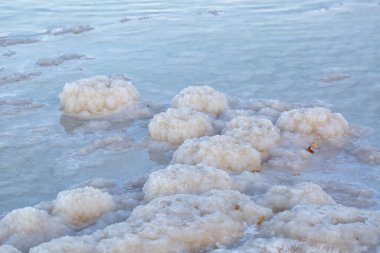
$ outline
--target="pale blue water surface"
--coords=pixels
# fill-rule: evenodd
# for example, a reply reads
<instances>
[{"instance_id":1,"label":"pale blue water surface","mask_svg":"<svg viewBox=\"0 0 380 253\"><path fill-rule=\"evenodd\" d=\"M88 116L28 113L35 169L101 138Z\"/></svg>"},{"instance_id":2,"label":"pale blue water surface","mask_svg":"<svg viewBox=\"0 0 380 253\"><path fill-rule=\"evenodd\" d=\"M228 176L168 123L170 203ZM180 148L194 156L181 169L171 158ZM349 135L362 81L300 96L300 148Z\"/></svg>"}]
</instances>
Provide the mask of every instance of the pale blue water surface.
<instances>
[{"instance_id":1,"label":"pale blue water surface","mask_svg":"<svg viewBox=\"0 0 380 253\"><path fill-rule=\"evenodd\" d=\"M371 0L357 1L314 0L306 1L274 0L146 1L120 0L72 0L64 1L15 0L0 2L0 213L54 199L57 193L93 178L109 178L122 182L144 175L149 171L166 164L145 146L132 144L145 141L147 135L146 126L149 119L120 123L108 128L76 128L74 123L61 118L58 95L65 83L92 76L122 74L130 78L145 100L160 105L168 105L173 96L188 85L202 84L211 86L231 97L243 99L276 99L288 103L325 105L335 112L340 112L353 126L361 128L365 135L357 142L379 147L380 137L379 123L380 115L380 2ZM380 167L338 157L328 165L342 168L337 172L304 174L303 179L319 181L338 180L372 192L375 199L366 208L378 208L380 191ZM122 134L127 140L121 148L100 148L85 156L72 156L75 152L97 140ZM36 64L40 59L56 57L66 53L85 55L80 59L74 59L58 65L42 66ZM77 34L68 32L75 28L86 30Z\"/></svg>"}]
</instances>

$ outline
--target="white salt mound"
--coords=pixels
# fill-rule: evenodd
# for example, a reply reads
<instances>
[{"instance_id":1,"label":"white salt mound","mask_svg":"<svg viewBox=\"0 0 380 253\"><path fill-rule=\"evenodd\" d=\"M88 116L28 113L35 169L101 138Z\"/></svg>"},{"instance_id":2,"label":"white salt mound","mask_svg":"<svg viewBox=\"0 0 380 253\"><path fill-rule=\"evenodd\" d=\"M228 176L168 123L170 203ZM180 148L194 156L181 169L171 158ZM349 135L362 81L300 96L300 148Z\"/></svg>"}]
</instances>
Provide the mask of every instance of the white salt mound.
<instances>
[{"instance_id":1,"label":"white salt mound","mask_svg":"<svg viewBox=\"0 0 380 253\"><path fill-rule=\"evenodd\" d=\"M147 204L135 208L128 220L108 227L89 236L72 238L68 237L51 241L32 249L29 253L42 253L53 252L57 253L70 252L77 253L123 252L127 249L130 253L181 252L193 252L208 249L217 245L223 245L232 243L242 236L246 224L256 224L262 216L271 217L272 213L270 209L262 207L256 204L248 197L236 191L226 191L214 190L201 195L180 194L156 198Z\"/></svg>"},{"instance_id":2,"label":"white salt mound","mask_svg":"<svg viewBox=\"0 0 380 253\"><path fill-rule=\"evenodd\" d=\"M154 172L150 174L148 179L143 188L146 200L148 201L160 196L182 193L200 194L214 189L225 189L227 190L232 189L233 181L229 175L222 170L202 164L197 166L191 165L175 164L169 166L165 169Z\"/></svg>"},{"instance_id":3,"label":"white salt mound","mask_svg":"<svg viewBox=\"0 0 380 253\"><path fill-rule=\"evenodd\" d=\"M138 92L131 82L123 79L116 79L103 76L96 76L94 77L85 79L81 79L72 83L66 83L62 91L59 96L61 108L65 114L82 117L104 116L132 106L139 100L140 96Z\"/></svg>"},{"instance_id":4,"label":"white salt mound","mask_svg":"<svg viewBox=\"0 0 380 253\"><path fill-rule=\"evenodd\" d=\"M303 182L291 187L285 186L274 186L268 190L264 198L264 205L271 208L275 212L279 212L290 209L299 204L312 205L332 205L336 203L319 185L309 182Z\"/></svg>"},{"instance_id":5,"label":"white salt mound","mask_svg":"<svg viewBox=\"0 0 380 253\"><path fill-rule=\"evenodd\" d=\"M46 211L30 207L25 207L27 208L16 209L6 215L0 222L0 244L6 243L12 245L14 245L20 248L26 249L32 246L37 245L42 242L58 236L67 231L67 228L59 218L50 216Z\"/></svg>"},{"instance_id":6,"label":"white salt mound","mask_svg":"<svg viewBox=\"0 0 380 253\"><path fill-rule=\"evenodd\" d=\"M288 211L281 212L268 221L263 223L261 232L265 235L269 236L278 236L303 241L311 245L320 246L339 250L339 252L372 252L380 243L380 212L366 211L339 205L320 206L306 205L300 205Z\"/></svg>"},{"instance_id":7,"label":"white salt mound","mask_svg":"<svg viewBox=\"0 0 380 253\"><path fill-rule=\"evenodd\" d=\"M186 107L184 108L189 108L192 110L218 115L227 109L228 109L228 103L227 99L224 94L223 94L208 86L189 86L183 90L173 98L172 103L172 107L179 108Z\"/></svg>"},{"instance_id":8,"label":"white salt mound","mask_svg":"<svg viewBox=\"0 0 380 253\"><path fill-rule=\"evenodd\" d=\"M108 212L115 210L115 204L113 200L111 195L93 187L84 187L60 192L54 202L53 214L63 217L66 222L76 227L80 227L82 226L89 225Z\"/></svg>"},{"instance_id":9,"label":"white salt mound","mask_svg":"<svg viewBox=\"0 0 380 253\"><path fill-rule=\"evenodd\" d=\"M168 142L175 144L181 144L184 140L203 136L212 134L214 130L213 129L210 118L206 115L202 113L193 111L189 109L185 108L176 109L174 108L170 108L165 112L155 115L149 124L149 133L152 139L159 141L163 141Z\"/></svg>"},{"instance_id":10,"label":"white salt mound","mask_svg":"<svg viewBox=\"0 0 380 253\"><path fill-rule=\"evenodd\" d=\"M320 107L316 107L314 108L305 108L295 109L288 111L282 113L276 123L277 127L284 131L297 132L308 135L315 135L320 138L327 140L338 138L343 136L349 133L350 128L348 123L343 117L340 113L333 113L328 109Z\"/></svg>"},{"instance_id":11,"label":"white salt mound","mask_svg":"<svg viewBox=\"0 0 380 253\"><path fill-rule=\"evenodd\" d=\"M208 137L203 137L196 139L190 139L185 141L173 154L172 163L195 164L203 163L231 172L256 171L261 171L261 154L254 149L251 145L233 137L221 135L216 136Z\"/></svg>"},{"instance_id":12,"label":"white salt mound","mask_svg":"<svg viewBox=\"0 0 380 253\"><path fill-rule=\"evenodd\" d=\"M280 132L273 124L270 120L262 118L254 117L241 116L237 116L227 123L227 125L223 131L224 135L229 135L237 138L249 143L264 156L268 156L270 150L277 146L281 139Z\"/></svg>"}]
</instances>

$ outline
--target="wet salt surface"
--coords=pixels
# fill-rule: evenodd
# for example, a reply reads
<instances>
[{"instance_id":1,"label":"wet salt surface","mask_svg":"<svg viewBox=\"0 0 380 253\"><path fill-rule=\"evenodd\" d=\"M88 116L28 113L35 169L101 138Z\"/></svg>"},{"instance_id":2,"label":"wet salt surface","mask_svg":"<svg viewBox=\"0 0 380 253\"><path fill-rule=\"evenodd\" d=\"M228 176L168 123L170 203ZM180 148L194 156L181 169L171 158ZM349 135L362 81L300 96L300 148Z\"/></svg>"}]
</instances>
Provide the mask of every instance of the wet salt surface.
<instances>
[{"instance_id":1,"label":"wet salt surface","mask_svg":"<svg viewBox=\"0 0 380 253\"><path fill-rule=\"evenodd\" d=\"M322 105L342 114L354 129L358 129L359 136L350 138L345 147L335 148L319 143L320 149L306 162L294 146L278 149L272 160L264 161L261 172L234 175L235 189L247 194L258 203L272 185L290 186L307 181L317 183L339 204L364 210L378 210L380 206L379 149L380 89L379 16L380 8L377 1L355 2L324 0L295 3L291 1L237 2L204 1L182 2L120 1L100 2L90 5L85 2L68 1L63 4L36 2L35 6L20 0L0 3L3 14L0 18L0 27L6 27L0 33L0 167L0 212L4 215L17 208L36 205L51 214L52 202L60 191L91 185L111 194L117 205L116 211L105 215L96 222L78 231L69 230L64 233L72 236L89 235L113 223L126 221L135 206L144 204L142 189L149 172L165 168L171 161L177 146L155 142L148 138L148 125L153 114L166 111L175 95L184 87L197 84L208 85L225 94L229 99L231 110L212 123L219 135L227 121L238 115L261 115L275 122L282 108L265 99L277 99L286 105L284 110ZM137 119L123 118L85 120L72 118L61 114L58 96L64 84L97 75L118 75L128 76L139 91L152 116ZM260 245L302 250L306 240L285 242L275 237L280 235L295 240L286 231L269 239L254 239L262 233L256 221L231 243L220 245L219 251L251 249ZM0 243L10 243L27 253L30 245L18 245L17 236L7 241L0 234ZM376 252L375 246L361 252ZM91 241L100 245L95 236ZM320 209L307 207L307 211Z\"/></svg>"}]
</instances>

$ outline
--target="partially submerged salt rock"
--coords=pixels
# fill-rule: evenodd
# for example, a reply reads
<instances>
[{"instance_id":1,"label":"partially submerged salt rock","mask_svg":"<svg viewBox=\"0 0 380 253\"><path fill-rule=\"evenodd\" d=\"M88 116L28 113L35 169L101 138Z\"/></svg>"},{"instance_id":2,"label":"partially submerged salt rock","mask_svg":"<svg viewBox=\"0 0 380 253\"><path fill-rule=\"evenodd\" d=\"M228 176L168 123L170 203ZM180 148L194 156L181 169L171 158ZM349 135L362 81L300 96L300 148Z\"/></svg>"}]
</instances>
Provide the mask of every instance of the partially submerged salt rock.
<instances>
[{"instance_id":1,"label":"partially submerged salt rock","mask_svg":"<svg viewBox=\"0 0 380 253\"><path fill-rule=\"evenodd\" d=\"M68 229L59 218L50 216L46 211L37 209L32 207L25 207L27 208L16 209L6 215L0 222L0 244L5 244L16 245L20 248L27 249L32 246L37 245L42 242L53 238L59 236L68 231Z\"/></svg>"},{"instance_id":2,"label":"partially submerged salt rock","mask_svg":"<svg viewBox=\"0 0 380 253\"><path fill-rule=\"evenodd\" d=\"M340 253L335 250L327 249L324 247L312 246L304 242L289 239L281 238L253 238L249 240L238 246L231 249L219 249L209 252L212 253Z\"/></svg>"},{"instance_id":3,"label":"partially submerged salt rock","mask_svg":"<svg viewBox=\"0 0 380 253\"><path fill-rule=\"evenodd\" d=\"M278 236L305 242L311 245L320 246L339 250L339 252L369 252L374 251L375 247L379 245L380 241L380 211L366 211L339 205L318 206L308 205L299 205L290 210L282 212L276 215L270 220L262 224L261 234L268 236Z\"/></svg>"},{"instance_id":4,"label":"partially submerged salt rock","mask_svg":"<svg viewBox=\"0 0 380 253\"><path fill-rule=\"evenodd\" d=\"M173 153L172 163L195 164L203 163L231 172L256 171L261 171L261 155L251 145L231 136L217 135L210 137L203 137L196 139L187 140Z\"/></svg>"},{"instance_id":5,"label":"partially submerged salt rock","mask_svg":"<svg viewBox=\"0 0 380 253\"><path fill-rule=\"evenodd\" d=\"M65 114L81 117L92 117L108 115L130 107L136 104L140 97L139 93L132 83L127 80L102 76L96 76L91 78L83 79L70 83L65 84L63 91L59 94L61 108Z\"/></svg>"},{"instance_id":6,"label":"partially submerged salt rock","mask_svg":"<svg viewBox=\"0 0 380 253\"><path fill-rule=\"evenodd\" d=\"M150 174L148 179L143 188L145 196L144 198L148 201L160 196L169 195L180 193L187 193L198 194L206 192L213 189L224 189L228 190L233 188L233 180L227 173L222 170L202 164L196 166L192 165L174 164L162 170L156 171Z\"/></svg>"},{"instance_id":7,"label":"partially submerged salt rock","mask_svg":"<svg viewBox=\"0 0 380 253\"><path fill-rule=\"evenodd\" d=\"M88 225L92 223L105 214L115 209L115 204L113 200L111 195L107 193L90 186L88 187L78 188L76 189L63 191L58 194L57 198L54 202L53 214L59 215L68 223L75 227L80 227Z\"/></svg>"},{"instance_id":8,"label":"partially submerged salt rock","mask_svg":"<svg viewBox=\"0 0 380 253\"><path fill-rule=\"evenodd\" d=\"M180 194L156 198L147 204L135 208L127 221L112 225L89 236L75 237L65 237L42 244L32 249L29 253L42 253L53 252L57 253L70 252L80 253L123 252L127 249L131 253L186 252L193 252L208 249L217 245L225 245L233 242L242 236L246 224L256 224L263 216L271 217L272 213L270 209L262 207L256 204L248 197L236 191L226 191L214 190L200 195Z\"/></svg>"},{"instance_id":9,"label":"partially submerged salt rock","mask_svg":"<svg viewBox=\"0 0 380 253\"><path fill-rule=\"evenodd\" d=\"M312 108L305 108L295 109L288 111L282 113L276 123L276 126L283 131L296 132L308 135L314 135L325 140L332 140L343 137L349 133L350 129L348 122L346 121L340 113L333 113L328 109L320 107L316 107Z\"/></svg>"},{"instance_id":10,"label":"partially submerged salt rock","mask_svg":"<svg viewBox=\"0 0 380 253\"><path fill-rule=\"evenodd\" d=\"M224 94L223 94L208 86L189 86L183 90L173 98L172 102L172 106L176 108L180 108L184 107L193 110L211 114L218 115L228 108L228 103L227 99Z\"/></svg>"},{"instance_id":11,"label":"partially submerged salt rock","mask_svg":"<svg viewBox=\"0 0 380 253\"><path fill-rule=\"evenodd\" d=\"M264 198L264 206L270 207L274 212L278 212L290 209L299 204L316 205L332 205L336 203L319 185L309 182L303 182L291 187L285 186L274 186L268 190Z\"/></svg>"},{"instance_id":12,"label":"partially submerged salt rock","mask_svg":"<svg viewBox=\"0 0 380 253\"><path fill-rule=\"evenodd\" d=\"M229 135L242 140L249 143L265 157L269 155L270 150L277 146L281 139L280 132L273 124L270 120L262 118L257 117L237 116L227 123L227 125L223 131L224 135Z\"/></svg>"},{"instance_id":13,"label":"partially submerged salt rock","mask_svg":"<svg viewBox=\"0 0 380 253\"><path fill-rule=\"evenodd\" d=\"M181 144L184 140L203 136L212 134L214 130L213 129L210 118L206 115L202 113L193 111L189 109L185 108L178 109L170 108L165 112L155 115L149 124L149 133L151 138L158 141L162 141L169 142L175 144Z\"/></svg>"}]
</instances>

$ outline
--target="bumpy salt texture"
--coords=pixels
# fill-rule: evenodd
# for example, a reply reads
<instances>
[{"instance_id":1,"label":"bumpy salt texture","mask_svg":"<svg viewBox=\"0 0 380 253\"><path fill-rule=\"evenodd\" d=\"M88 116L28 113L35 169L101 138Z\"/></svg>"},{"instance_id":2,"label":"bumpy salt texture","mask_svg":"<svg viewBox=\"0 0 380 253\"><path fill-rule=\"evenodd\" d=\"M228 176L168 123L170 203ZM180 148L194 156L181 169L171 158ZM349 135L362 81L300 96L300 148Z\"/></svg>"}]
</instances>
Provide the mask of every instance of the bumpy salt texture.
<instances>
[{"instance_id":1,"label":"bumpy salt texture","mask_svg":"<svg viewBox=\"0 0 380 253\"><path fill-rule=\"evenodd\" d=\"M272 214L271 210L255 204L250 198L236 191L228 191L215 190L199 195L180 194L156 198L147 204L135 208L128 220L108 227L89 236L60 238L38 246L32 249L29 253L42 253L53 252L57 253L70 252L78 253L123 252L128 248L128 252L191 252L208 249L217 245L230 244L242 236L246 224L256 224L264 216L269 218Z\"/></svg>"},{"instance_id":2,"label":"bumpy salt texture","mask_svg":"<svg viewBox=\"0 0 380 253\"><path fill-rule=\"evenodd\" d=\"M184 140L203 136L212 134L214 130L213 129L210 118L206 115L202 113L193 111L189 109L185 108L178 109L170 108L165 112L155 115L149 124L149 133L152 139L159 141L163 141L168 142L175 144L181 144Z\"/></svg>"},{"instance_id":3,"label":"bumpy salt texture","mask_svg":"<svg viewBox=\"0 0 380 253\"><path fill-rule=\"evenodd\" d=\"M60 192L54 202L53 214L59 215L68 223L75 227L81 227L92 223L105 214L115 209L115 204L113 200L111 195L93 187L84 187Z\"/></svg>"},{"instance_id":4,"label":"bumpy salt texture","mask_svg":"<svg viewBox=\"0 0 380 253\"><path fill-rule=\"evenodd\" d=\"M68 231L68 229L65 225L62 220L57 217L50 216L46 211L37 209L32 207L23 208L14 210L6 215L0 222L0 244L4 243L16 246L21 249L27 249L42 242L53 238L59 236Z\"/></svg>"},{"instance_id":5,"label":"bumpy salt texture","mask_svg":"<svg viewBox=\"0 0 380 253\"><path fill-rule=\"evenodd\" d=\"M319 185L309 182L303 182L291 187L287 186L274 186L269 189L264 198L264 205L271 208L275 212L279 212L284 210L288 210L299 204L318 205L332 205L336 203Z\"/></svg>"},{"instance_id":6,"label":"bumpy salt texture","mask_svg":"<svg viewBox=\"0 0 380 253\"><path fill-rule=\"evenodd\" d=\"M270 220L262 224L262 231L263 235L278 236L303 241L311 245L322 246L334 249L338 249L341 252L369 252L379 245L380 241L380 212L360 210L339 205L318 206L314 205L299 205L290 210L282 212L276 215Z\"/></svg>"},{"instance_id":7,"label":"bumpy salt texture","mask_svg":"<svg viewBox=\"0 0 380 253\"><path fill-rule=\"evenodd\" d=\"M314 135L325 140L333 140L344 136L348 134L350 130L349 124L343 117L340 113L332 113L329 109L320 107L316 107L314 108L305 108L295 109L288 111L282 113L276 122L276 126L282 130L292 132L297 132L308 135Z\"/></svg>"},{"instance_id":8,"label":"bumpy salt texture","mask_svg":"<svg viewBox=\"0 0 380 253\"><path fill-rule=\"evenodd\" d=\"M172 107L179 108L186 107L184 108L189 108L192 110L218 115L227 109L228 109L228 103L227 99L224 94L223 94L208 86L189 86L183 90L173 98L172 103Z\"/></svg>"},{"instance_id":9,"label":"bumpy salt texture","mask_svg":"<svg viewBox=\"0 0 380 253\"><path fill-rule=\"evenodd\" d=\"M229 135L250 143L255 149L262 153L264 157L268 156L270 150L277 146L281 139L280 132L273 124L270 120L262 118L257 117L237 116L227 123L227 125L223 131L224 135Z\"/></svg>"},{"instance_id":10,"label":"bumpy salt texture","mask_svg":"<svg viewBox=\"0 0 380 253\"><path fill-rule=\"evenodd\" d=\"M157 197L179 193L186 193L199 194L214 189L232 189L233 185L233 180L227 173L222 170L202 164L197 166L191 165L175 164L169 166L165 169L154 172L150 174L148 179L143 188L146 200L151 200Z\"/></svg>"},{"instance_id":11,"label":"bumpy salt texture","mask_svg":"<svg viewBox=\"0 0 380 253\"><path fill-rule=\"evenodd\" d=\"M193 139L187 140L173 153L172 163L195 164L203 163L231 172L256 171L261 171L261 154L254 149L251 145L233 137L222 135L216 135L218 136L206 137L202 137L198 139Z\"/></svg>"},{"instance_id":12,"label":"bumpy salt texture","mask_svg":"<svg viewBox=\"0 0 380 253\"><path fill-rule=\"evenodd\" d=\"M61 108L65 114L82 117L87 117L102 116L110 114L132 106L141 98L137 90L131 82L123 79L111 78L104 76L96 76L91 78L83 79L70 83L65 84L63 91L59 94Z\"/></svg>"}]
</instances>

